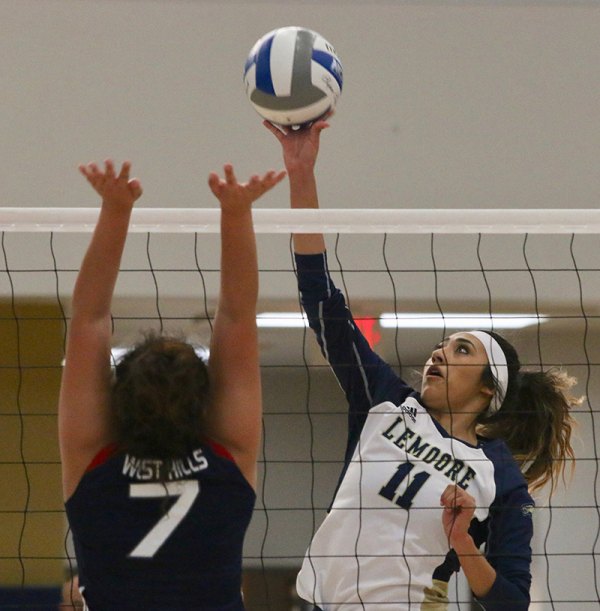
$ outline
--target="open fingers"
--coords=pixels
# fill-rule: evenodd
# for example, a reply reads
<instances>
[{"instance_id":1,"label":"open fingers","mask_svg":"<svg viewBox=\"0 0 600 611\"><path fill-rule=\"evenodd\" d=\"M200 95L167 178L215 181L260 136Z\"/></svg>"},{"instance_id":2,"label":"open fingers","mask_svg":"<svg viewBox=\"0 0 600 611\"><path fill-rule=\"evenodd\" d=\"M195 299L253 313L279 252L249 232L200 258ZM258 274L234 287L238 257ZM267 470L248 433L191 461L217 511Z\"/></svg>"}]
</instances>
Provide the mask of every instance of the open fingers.
<instances>
[{"instance_id":1,"label":"open fingers","mask_svg":"<svg viewBox=\"0 0 600 611\"><path fill-rule=\"evenodd\" d=\"M88 180L88 181L92 182L98 179L102 175L96 163L90 161L87 165L83 164L78 167L80 171Z\"/></svg>"},{"instance_id":2,"label":"open fingers","mask_svg":"<svg viewBox=\"0 0 600 611\"><path fill-rule=\"evenodd\" d=\"M108 198L112 201L121 200L136 201L142 194L143 190L140 181L136 178L130 179L131 162L127 161L123 163L118 174L116 173L114 163L110 158L104 161L104 169L98 166L94 161L87 164L81 164L78 169L96 191L104 198Z\"/></svg>"},{"instance_id":3,"label":"open fingers","mask_svg":"<svg viewBox=\"0 0 600 611\"><path fill-rule=\"evenodd\" d=\"M216 172L210 172L208 179L208 183L210 188L213 193L217 196L220 190L221 182L220 178Z\"/></svg>"},{"instance_id":4,"label":"open fingers","mask_svg":"<svg viewBox=\"0 0 600 611\"><path fill-rule=\"evenodd\" d=\"M107 179L114 179L115 175L114 162L110 159L106 159L105 162L105 170L104 174Z\"/></svg>"},{"instance_id":5,"label":"open fingers","mask_svg":"<svg viewBox=\"0 0 600 611\"><path fill-rule=\"evenodd\" d=\"M103 172L95 162L91 162L86 165L83 164L79 166L80 172L94 185L105 179L114 179L115 177L114 163L111 159L105 160L105 167ZM126 170L126 176L128 179L130 165L125 167L128 162L123 166Z\"/></svg>"},{"instance_id":6,"label":"open fingers","mask_svg":"<svg viewBox=\"0 0 600 611\"><path fill-rule=\"evenodd\" d=\"M128 184L132 194L132 195L135 201L136 200L140 197L141 197L143 190L140 181L137 179L131 179Z\"/></svg>"},{"instance_id":7,"label":"open fingers","mask_svg":"<svg viewBox=\"0 0 600 611\"><path fill-rule=\"evenodd\" d=\"M322 119L317 121L310 126L310 130L314 133L319 133L325 129L330 128L330 124L324 119Z\"/></svg>"},{"instance_id":8,"label":"open fingers","mask_svg":"<svg viewBox=\"0 0 600 611\"><path fill-rule=\"evenodd\" d=\"M252 175L249 180L247 184L250 189L252 190L258 188L265 182L265 178L261 179L258 175Z\"/></svg>"},{"instance_id":9,"label":"open fingers","mask_svg":"<svg viewBox=\"0 0 600 611\"><path fill-rule=\"evenodd\" d=\"M262 176L256 174L251 176L246 183L239 184L231 164L226 164L223 169L224 171L224 179L219 176L216 172L210 172L208 179L208 183L211 190L214 195L223 202L226 200L231 203L237 202L241 203L245 201L248 203L254 201L281 181L286 175L286 171L282 170L278 172L273 170L268 171Z\"/></svg>"},{"instance_id":10,"label":"open fingers","mask_svg":"<svg viewBox=\"0 0 600 611\"><path fill-rule=\"evenodd\" d=\"M129 161L125 161L122 165L120 172L118 176L118 180L122 180L126 182L128 182L130 173L131 164Z\"/></svg>"},{"instance_id":11,"label":"open fingers","mask_svg":"<svg viewBox=\"0 0 600 611\"><path fill-rule=\"evenodd\" d=\"M248 183L248 188L251 192L258 193L261 195L272 188L282 180L286 176L287 172L284 170L277 172L273 170L270 170L261 177L257 175L251 177Z\"/></svg>"},{"instance_id":12,"label":"open fingers","mask_svg":"<svg viewBox=\"0 0 600 611\"><path fill-rule=\"evenodd\" d=\"M224 164L224 170L225 180L228 186L232 187L236 185L237 181L233 168L232 164Z\"/></svg>"},{"instance_id":13,"label":"open fingers","mask_svg":"<svg viewBox=\"0 0 600 611\"><path fill-rule=\"evenodd\" d=\"M264 119L263 124L281 143L289 131L286 127L279 127Z\"/></svg>"},{"instance_id":14,"label":"open fingers","mask_svg":"<svg viewBox=\"0 0 600 611\"><path fill-rule=\"evenodd\" d=\"M267 172L263 178L263 181L267 183L270 187L274 186L283 180L287 174L286 170L282 170L278 172L272 170Z\"/></svg>"}]
</instances>

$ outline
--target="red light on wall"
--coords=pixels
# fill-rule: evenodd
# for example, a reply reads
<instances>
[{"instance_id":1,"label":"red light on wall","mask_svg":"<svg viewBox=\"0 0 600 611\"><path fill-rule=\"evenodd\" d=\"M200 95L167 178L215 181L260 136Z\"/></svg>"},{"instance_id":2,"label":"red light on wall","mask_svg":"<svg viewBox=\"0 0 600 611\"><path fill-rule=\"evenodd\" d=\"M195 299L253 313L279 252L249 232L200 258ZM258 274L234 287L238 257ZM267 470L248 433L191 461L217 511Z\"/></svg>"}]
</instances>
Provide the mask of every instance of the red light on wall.
<instances>
[{"instance_id":1,"label":"red light on wall","mask_svg":"<svg viewBox=\"0 0 600 611\"><path fill-rule=\"evenodd\" d=\"M370 317L362 317L354 319L355 324L362 333L368 342L371 348L373 348L378 344L381 339L381 335L376 326L378 319Z\"/></svg>"}]
</instances>

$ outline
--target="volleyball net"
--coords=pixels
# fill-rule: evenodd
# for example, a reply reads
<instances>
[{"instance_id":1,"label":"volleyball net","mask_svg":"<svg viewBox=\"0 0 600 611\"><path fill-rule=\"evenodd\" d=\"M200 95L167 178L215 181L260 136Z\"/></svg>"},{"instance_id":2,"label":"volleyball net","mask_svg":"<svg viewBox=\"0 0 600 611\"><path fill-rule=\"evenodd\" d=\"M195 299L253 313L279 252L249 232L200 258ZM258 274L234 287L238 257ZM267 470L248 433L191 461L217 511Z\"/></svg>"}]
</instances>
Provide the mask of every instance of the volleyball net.
<instances>
[{"instance_id":1,"label":"volleyball net","mask_svg":"<svg viewBox=\"0 0 600 611\"><path fill-rule=\"evenodd\" d=\"M536 497L532 599L531 609L597 609L600 598L600 481L599 473L600 399L600 210L284 210L258 209L254 211L260 266L259 331L264 400L264 433L257 506L245 544L245 569L265 572L278 567L298 569L311 538L329 507L342 464L346 440L346 402L301 315L290 240L291 232L325 232L334 282L345 292L359 326L375 350L411 382L413 370L420 369L436 343L452 329L496 328L515 345L526 368L562 368L578 379L577 393L586 399L575 411L577 426L574 442L576 465L574 478L549 500L546 490ZM4 209L0 209L1 254L0 293L0 429L3 438L0 447L0 586L20 589L61 583L74 565L62 502L56 419L56 408L73 284L99 210L95 209ZM182 334L196 344L208 345L219 286L219 209L135 209L114 298L114 349L126 349L149 329ZM452 587L452 609L469 609L469 592L459 580ZM267 593L264 608L279 611L274 595Z\"/></svg>"}]
</instances>

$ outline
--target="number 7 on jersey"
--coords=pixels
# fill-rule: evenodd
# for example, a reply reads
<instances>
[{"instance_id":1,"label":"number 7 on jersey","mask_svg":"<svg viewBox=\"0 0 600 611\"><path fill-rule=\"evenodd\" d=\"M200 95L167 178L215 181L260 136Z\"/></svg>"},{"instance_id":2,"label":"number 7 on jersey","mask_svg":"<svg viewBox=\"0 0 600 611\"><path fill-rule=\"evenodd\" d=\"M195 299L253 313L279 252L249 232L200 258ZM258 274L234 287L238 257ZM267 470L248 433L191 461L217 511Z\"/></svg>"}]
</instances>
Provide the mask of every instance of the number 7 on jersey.
<instances>
[{"instance_id":1,"label":"number 7 on jersey","mask_svg":"<svg viewBox=\"0 0 600 611\"><path fill-rule=\"evenodd\" d=\"M165 542L189 511L200 491L199 481L195 480L183 480L174 482L158 483L142 483L130 484L130 498L162 498L175 496L179 498L170 509L148 533L128 556L136 558L151 558Z\"/></svg>"}]
</instances>

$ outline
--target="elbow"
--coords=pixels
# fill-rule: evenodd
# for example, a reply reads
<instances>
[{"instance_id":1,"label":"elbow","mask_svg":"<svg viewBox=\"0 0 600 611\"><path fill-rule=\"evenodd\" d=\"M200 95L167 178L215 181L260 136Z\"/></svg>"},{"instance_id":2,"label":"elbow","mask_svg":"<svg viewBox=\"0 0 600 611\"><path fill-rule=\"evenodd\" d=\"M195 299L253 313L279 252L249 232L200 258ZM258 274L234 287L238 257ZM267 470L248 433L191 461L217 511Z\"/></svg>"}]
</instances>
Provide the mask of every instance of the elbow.
<instances>
[{"instance_id":1,"label":"elbow","mask_svg":"<svg viewBox=\"0 0 600 611\"><path fill-rule=\"evenodd\" d=\"M501 577L497 577L490 591L484 596L475 598L486 611L516 611L528 611L530 604L530 597L529 590L521 585L509 582Z\"/></svg>"},{"instance_id":2,"label":"elbow","mask_svg":"<svg viewBox=\"0 0 600 611\"><path fill-rule=\"evenodd\" d=\"M487 597L479 598L475 597L477 601L485 611L506 611L510 609L510 611L528 611L530 604L529 596L517 599L513 598L491 599Z\"/></svg>"}]
</instances>

